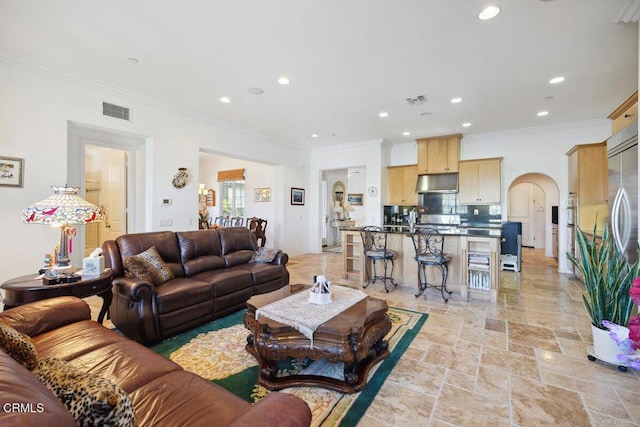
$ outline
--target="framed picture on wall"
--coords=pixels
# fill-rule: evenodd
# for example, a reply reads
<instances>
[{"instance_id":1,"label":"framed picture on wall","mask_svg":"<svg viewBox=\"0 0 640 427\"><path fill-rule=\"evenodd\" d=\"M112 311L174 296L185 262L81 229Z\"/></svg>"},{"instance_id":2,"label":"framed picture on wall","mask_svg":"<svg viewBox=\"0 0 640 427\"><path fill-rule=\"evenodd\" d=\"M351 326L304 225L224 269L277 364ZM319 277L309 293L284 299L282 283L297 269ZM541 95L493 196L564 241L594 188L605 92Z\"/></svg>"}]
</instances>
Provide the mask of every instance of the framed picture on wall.
<instances>
[{"instance_id":1,"label":"framed picture on wall","mask_svg":"<svg viewBox=\"0 0 640 427\"><path fill-rule=\"evenodd\" d=\"M254 201L257 202L270 202L271 200L271 190L270 186L265 188L255 188L254 191Z\"/></svg>"},{"instance_id":2,"label":"framed picture on wall","mask_svg":"<svg viewBox=\"0 0 640 427\"><path fill-rule=\"evenodd\" d=\"M363 194L361 193L352 193L347 195L347 200L350 205L363 205Z\"/></svg>"},{"instance_id":3,"label":"framed picture on wall","mask_svg":"<svg viewBox=\"0 0 640 427\"><path fill-rule=\"evenodd\" d=\"M10 157L0 156L0 186L19 187L23 187L24 167L24 159Z\"/></svg>"},{"instance_id":4,"label":"framed picture on wall","mask_svg":"<svg viewBox=\"0 0 640 427\"><path fill-rule=\"evenodd\" d=\"M305 203L305 190L301 188L296 188L292 187L291 190L291 205L304 205Z\"/></svg>"}]
</instances>

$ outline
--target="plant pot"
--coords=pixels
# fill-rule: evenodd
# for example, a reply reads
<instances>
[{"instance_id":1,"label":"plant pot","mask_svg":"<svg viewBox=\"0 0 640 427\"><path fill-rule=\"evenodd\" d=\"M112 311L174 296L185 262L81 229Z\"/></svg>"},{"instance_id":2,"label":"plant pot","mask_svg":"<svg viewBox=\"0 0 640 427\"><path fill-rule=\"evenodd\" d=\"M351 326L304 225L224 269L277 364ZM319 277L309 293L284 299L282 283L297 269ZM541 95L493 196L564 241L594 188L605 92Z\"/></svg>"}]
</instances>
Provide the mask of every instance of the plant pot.
<instances>
[{"instance_id":1,"label":"plant pot","mask_svg":"<svg viewBox=\"0 0 640 427\"><path fill-rule=\"evenodd\" d=\"M610 336L610 332L607 330L600 329L592 325L591 324L593 341L593 355L600 360L613 364L619 365L623 365L624 363L618 360L617 355L621 353L621 351L614 340ZM622 338L628 338L628 328L626 328L626 335Z\"/></svg>"}]
</instances>

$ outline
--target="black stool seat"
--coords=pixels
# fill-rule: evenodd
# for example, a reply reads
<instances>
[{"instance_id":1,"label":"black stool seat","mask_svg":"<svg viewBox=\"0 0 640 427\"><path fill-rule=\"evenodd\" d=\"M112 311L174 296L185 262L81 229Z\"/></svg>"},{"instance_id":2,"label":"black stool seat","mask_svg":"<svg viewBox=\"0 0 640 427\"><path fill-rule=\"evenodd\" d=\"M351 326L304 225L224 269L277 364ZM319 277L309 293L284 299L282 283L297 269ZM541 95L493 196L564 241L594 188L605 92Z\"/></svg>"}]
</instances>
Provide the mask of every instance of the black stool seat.
<instances>
[{"instance_id":1,"label":"black stool seat","mask_svg":"<svg viewBox=\"0 0 640 427\"><path fill-rule=\"evenodd\" d=\"M443 253L444 237L434 228L423 228L415 231L412 235L412 239L415 251L415 259L417 263L418 281L418 294L414 295L417 297L423 294L428 287L432 287L440 290L445 303L448 302L448 297L452 292L447 290L446 285L448 274L448 263L451 259L451 255ZM432 284L427 281L426 267L435 267L439 269L441 274L441 282L438 284Z\"/></svg>"},{"instance_id":2,"label":"black stool seat","mask_svg":"<svg viewBox=\"0 0 640 427\"><path fill-rule=\"evenodd\" d=\"M383 231L380 227L374 226L366 226L361 229L360 233L363 244L363 251L365 258L365 267L367 279L367 283L362 287L366 288L371 283L375 283L378 279L383 282L386 292L388 292L387 281L388 281L397 288L397 283L394 283L393 277L394 265L394 261L397 255L395 251L387 249L387 232ZM376 266L379 261L382 265L383 271L383 275L378 275ZM371 269L374 275L371 275L370 270L366 267L366 263L371 260ZM392 271L388 274L388 266L390 262Z\"/></svg>"}]
</instances>

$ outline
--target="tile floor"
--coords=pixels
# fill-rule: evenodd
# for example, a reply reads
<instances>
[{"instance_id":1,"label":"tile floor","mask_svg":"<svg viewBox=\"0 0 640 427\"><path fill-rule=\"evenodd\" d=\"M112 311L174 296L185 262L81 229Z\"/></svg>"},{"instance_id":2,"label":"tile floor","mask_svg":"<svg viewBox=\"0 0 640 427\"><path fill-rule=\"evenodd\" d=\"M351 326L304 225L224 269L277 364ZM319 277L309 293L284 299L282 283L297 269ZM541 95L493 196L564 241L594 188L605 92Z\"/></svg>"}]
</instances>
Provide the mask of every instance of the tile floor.
<instances>
[{"instance_id":1,"label":"tile floor","mask_svg":"<svg viewBox=\"0 0 640 427\"><path fill-rule=\"evenodd\" d=\"M429 289L426 297L414 298L414 288L400 287L385 294L380 283L370 285L366 292L388 300L389 305L429 313L429 318L399 363L388 378L359 425L368 427L387 426L625 426L640 425L640 375L630 370L623 374L617 368L586 360L587 348L591 343L590 323L582 308L580 283L572 275L558 274L556 260L544 257L541 250L524 249L521 273L503 271L497 305L477 300L465 301L455 292L447 305L443 302L437 290ZM314 274L324 274L334 283L341 282L341 254L323 253L290 257L291 283L308 283ZM97 316L101 300L90 297L93 314Z\"/></svg>"}]
</instances>

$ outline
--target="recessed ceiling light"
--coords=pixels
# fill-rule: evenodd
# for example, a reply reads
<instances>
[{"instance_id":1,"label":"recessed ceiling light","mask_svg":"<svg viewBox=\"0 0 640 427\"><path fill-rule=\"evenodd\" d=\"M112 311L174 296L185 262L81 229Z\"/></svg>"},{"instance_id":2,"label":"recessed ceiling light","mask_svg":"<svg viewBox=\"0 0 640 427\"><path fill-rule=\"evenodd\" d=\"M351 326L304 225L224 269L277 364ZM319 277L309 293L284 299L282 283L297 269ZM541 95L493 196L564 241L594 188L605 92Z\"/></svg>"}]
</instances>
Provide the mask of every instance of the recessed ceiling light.
<instances>
[{"instance_id":1,"label":"recessed ceiling light","mask_svg":"<svg viewBox=\"0 0 640 427\"><path fill-rule=\"evenodd\" d=\"M462 98L458 97L456 97L451 99L451 103L460 103L462 100Z\"/></svg>"},{"instance_id":2,"label":"recessed ceiling light","mask_svg":"<svg viewBox=\"0 0 640 427\"><path fill-rule=\"evenodd\" d=\"M471 125L471 123L470 122L466 122L461 125L464 127L470 127Z\"/></svg>"},{"instance_id":3,"label":"recessed ceiling light","mask_svg":"<svg viewBox=\"0 0 640 427\"><path fill-rule=\"evenodd\" d=\"M130 63L137 64L139 62L137 58L131 57L129 57L128 60Z\"/></svg>"},{"instance_id":4,"label":"recessed ceiling light","mask_svg":"<svg viewBox=\"0 0 640 427\"><path fill-rule=\"evenodd\" d=\"M318 138L319 136L319 135L314 133L314 134L311 135L312 138Z\"/></svg>"},{"instance_id":5,"label":"recessed ceiling light","mask_svg":"<svg viewBox=\"0 0 640 427\"><path fill-rule=\"evenodd\" d=\"M290 81L287 77L283 76L277 80L279 84L283 85L287 85L291 82Z\"/></svg>"},{"instance_id":6,"label":"recessed ceiling light","mask_svg":"<svg viewBox=\"0 0 640 427\"><path fill-rule=\"evenodd\" d=\"M225 96L220 98L220 102L225 103L229 103L231 102L230 98L229 98Z\"/></svg>"},{"instance_id":7,"label":"recessed ceiling light","mask_svg":"<svg viewBox=\"0 0 640 427\"><path fill-rule=\"evenodd\" d=\"M405 131L401 134L404 136L409 136L411 133L409 131Z\"/></svg>"},{"instance_id":8,"label":"recessed ceiling light","mask_svg":"<svg viewBox=\"0 0 640 427\"><path fill-rule=\"evenodd\" d=\"M551 101L555 98L552 96L548 96L544 98L546 101Z\"/></svg>"},{"instance_id":9,"label":"recessed ceiling light","mask_svg":"<svg viewBox=\"0 0 640 427\"><path fill-rule=\"evenodd\" d=\"M479 13L478 18L481 20L488 20L493 18L499 14L500 10L500 8L496 6L488 6Z\"/></svg>"},{"instance_id":10,"label":"recessed ceiling light","mask_svg":"<svg viewBox=\"0 0 640 427\"><path fill-rule=\"evenodd\" d=\"M560 76L550 79L549 82L551 84L557 84L563 82L565 79L565 77Z\"/></svg>"},{"instance_id":11,"label":"recessed ceiling light","mask_svg":"<svg viewBox=\"0 0 640 427\"><path fill-rule=\"evenodd\" d=\"M550 113L547 111L541 111L537 113L537 116L541 117L544 116L548 115Z\"/></svg>"},{"instance_id":12,"label":"recessed ceiling light","mask_svg":"<svg viewBox=\"0 0 640 427\"><path fill-rule=\"evenodd\" d=\"M248 91L250 94L259 95L264 93L264 90L260 88L254 87L250 88L249 87Z\"/></svg>"},{"instance_id":13,"label":"recessed ceiling light","mask_svg":"<svg viewBox=\"0 0 640 427\"><path fill-rule=\"evenodd\" d=\"M432 113L430 112L424 112L420 113L420 116L431 116Z\"/></svg>"},{"instance_id":14,"label":"recessed ceiling light","mask_svg":"<svg viewBox=\"0 0 640 427\"><path fill-rule=\"evenodd\" d=\"M383 118L388 117L388 112L380 112L379 115L379 117Z\"/></svg>"}]
</instances>

